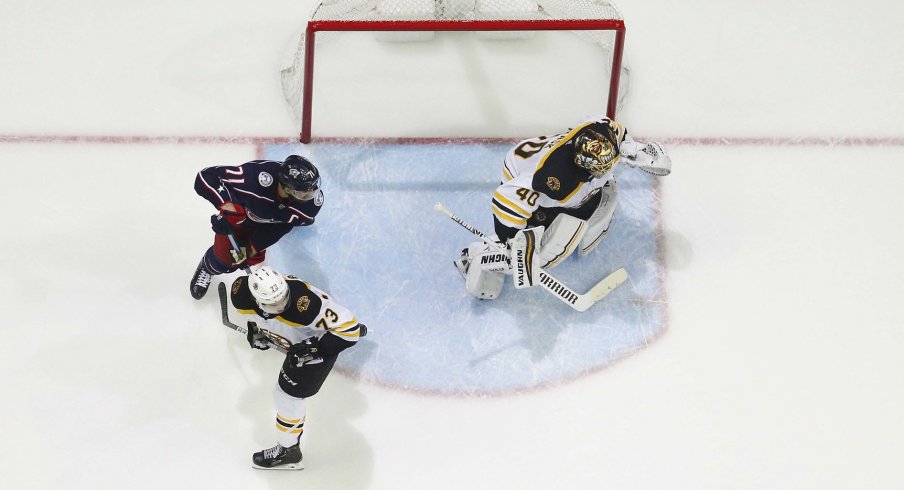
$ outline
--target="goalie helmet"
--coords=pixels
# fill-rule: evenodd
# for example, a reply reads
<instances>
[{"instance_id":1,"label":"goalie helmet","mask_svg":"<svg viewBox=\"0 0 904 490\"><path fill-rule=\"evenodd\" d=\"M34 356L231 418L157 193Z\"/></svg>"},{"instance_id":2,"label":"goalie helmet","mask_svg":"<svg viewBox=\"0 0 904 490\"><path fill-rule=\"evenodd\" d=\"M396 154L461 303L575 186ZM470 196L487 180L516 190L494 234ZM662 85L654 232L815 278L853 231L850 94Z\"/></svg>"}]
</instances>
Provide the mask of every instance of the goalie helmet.
<instances>
[{"instance_id":1,"label":"goalie helmet","mask_svg":"<svg viewBox=\"0 0 904 490\"><path fill-rule=\"evenodd\" d=\"M616 136L611 127L607 126L603 134L587 127L578 133L574 141L574 164L586 170L595 178L600 178L613 169L620 157Z\"/></svg>"},{"instance_id":2,"label":"goalie helmet","mask_svg":"<svg viewBox=\"0 0 904 490\"><path fill-rule=\"evenodd\" d=\"M288 305L289 295L289 287L284 277L268 266L264 266L249 274L248 279L249 288L252 295L260 308L264 311L271 314L278 314L284 311Z\"/></svg>"},{"instance_id":3,"label":"goalie helmet","mask_svg":"<svg viewBox=\"0 0 904 490\"><path fill-rule=\"evenodd\" d=\"M281 165L277 177L278 181L284 188L289 195L296 199L303 201L307 201L314 197L315 193L320 187L320 177L319 172L315 166L306 158L298 155L289 155Z\"/></svg>"}]
</instances>

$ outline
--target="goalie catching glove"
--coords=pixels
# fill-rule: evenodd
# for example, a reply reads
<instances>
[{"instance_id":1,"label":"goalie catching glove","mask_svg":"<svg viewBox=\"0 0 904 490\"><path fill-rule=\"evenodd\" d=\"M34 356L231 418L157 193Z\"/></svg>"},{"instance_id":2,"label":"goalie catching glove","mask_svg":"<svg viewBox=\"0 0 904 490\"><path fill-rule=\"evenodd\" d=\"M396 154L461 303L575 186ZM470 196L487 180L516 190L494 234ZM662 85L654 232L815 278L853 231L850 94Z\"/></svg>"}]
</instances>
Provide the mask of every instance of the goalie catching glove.
<instances>
[{"instance_id":1,"label":"goalie catching glove","mask_svg":"<svg viewBox=\"0 0 904 490\"><path fill-rule=\"evenodd\" d=\"M622 153L625 157L624 162L631 167L638 168L648 173L658 176L665 176L670 174L671 170L671 160L668 154L660 143L656 142L650 142L632 155L627 152Z\"/></svg>"}]
</instances>

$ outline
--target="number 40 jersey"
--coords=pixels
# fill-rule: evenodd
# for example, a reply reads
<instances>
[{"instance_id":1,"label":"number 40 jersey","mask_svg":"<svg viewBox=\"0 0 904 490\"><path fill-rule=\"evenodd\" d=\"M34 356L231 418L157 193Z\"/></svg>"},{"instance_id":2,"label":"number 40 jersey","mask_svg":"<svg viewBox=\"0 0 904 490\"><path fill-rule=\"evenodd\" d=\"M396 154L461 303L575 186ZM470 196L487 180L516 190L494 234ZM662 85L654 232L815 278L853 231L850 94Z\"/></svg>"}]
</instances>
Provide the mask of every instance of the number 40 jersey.
<instances>
[{"instance_id":1,"label":"number 40 jersey","mask_svg":"<svg viewBox=\"0 0 904 490\"><path fill-rule=\"evenodd\" d=\"M574 163L574 138L586 127L601 133L609 127L621 143L630 137L621 125L605 117L599 117L584 122L564 133L536 137L519 142L505 157L503 167L503 177L501 185L494 192L491 206L494 217L495 230L500 240L504 241L514 236L518 231L527 227L543 223L543 210L557 208L562 212L569 214L568 210L580 208L589 202L612 176L614 168L599 178L595 178Z\"/></svg>"}]
</instances>

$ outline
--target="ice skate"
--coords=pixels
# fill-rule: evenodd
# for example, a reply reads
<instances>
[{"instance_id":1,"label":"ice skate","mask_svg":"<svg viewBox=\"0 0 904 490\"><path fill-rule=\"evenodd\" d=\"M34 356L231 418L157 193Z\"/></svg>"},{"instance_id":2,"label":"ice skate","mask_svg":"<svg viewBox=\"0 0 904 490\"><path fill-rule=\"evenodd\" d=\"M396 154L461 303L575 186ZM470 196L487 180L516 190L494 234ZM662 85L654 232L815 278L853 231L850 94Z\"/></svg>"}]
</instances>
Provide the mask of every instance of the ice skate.
<instances>
[{"instance_id":1,"label":"ice skate","mask_svg":"<svg viewBox=\"0 0 904 490\"><path fill-rule=\"evenodd\" d=\"M208 289L212 279L212 275L204 268L203 259L201 260L193 276L190 286L190 291L193 298L199 300L204 297Z\"/></svg>"},{"instance_id":2,"label":"ice skate","mask_svg":"<svg viewBox=\"0 0 904 490\"><path fill-rule=\"evenodd\" d=\"M302 462L302 455L299 445L297 444L287 448L277 444L276 446L253 454L252 466L257 469L276 470L300 470L305 468Z\"/></svg>"}]
</instances>

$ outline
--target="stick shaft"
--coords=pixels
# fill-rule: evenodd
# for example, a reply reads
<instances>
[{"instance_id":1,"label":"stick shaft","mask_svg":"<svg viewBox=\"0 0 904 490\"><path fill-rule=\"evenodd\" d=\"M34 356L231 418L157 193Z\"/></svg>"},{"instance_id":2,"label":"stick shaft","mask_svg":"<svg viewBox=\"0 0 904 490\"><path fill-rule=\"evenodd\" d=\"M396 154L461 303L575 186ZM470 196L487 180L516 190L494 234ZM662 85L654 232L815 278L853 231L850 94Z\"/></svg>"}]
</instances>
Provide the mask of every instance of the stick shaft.
<instances>
[{"instance_id":1,"label":"stick shaft","mask_svg":"<svg viewBox=\"0 0 904 490\"><path fill-rule=\"evenodd\" d=\"M236 255L236 259L241 253L241 250L236 241L232 233L227 233L227 237ZM250 268L246 265L242 265L241 268L246 274L250 274Z\"/></svg>"}]
</instances>

